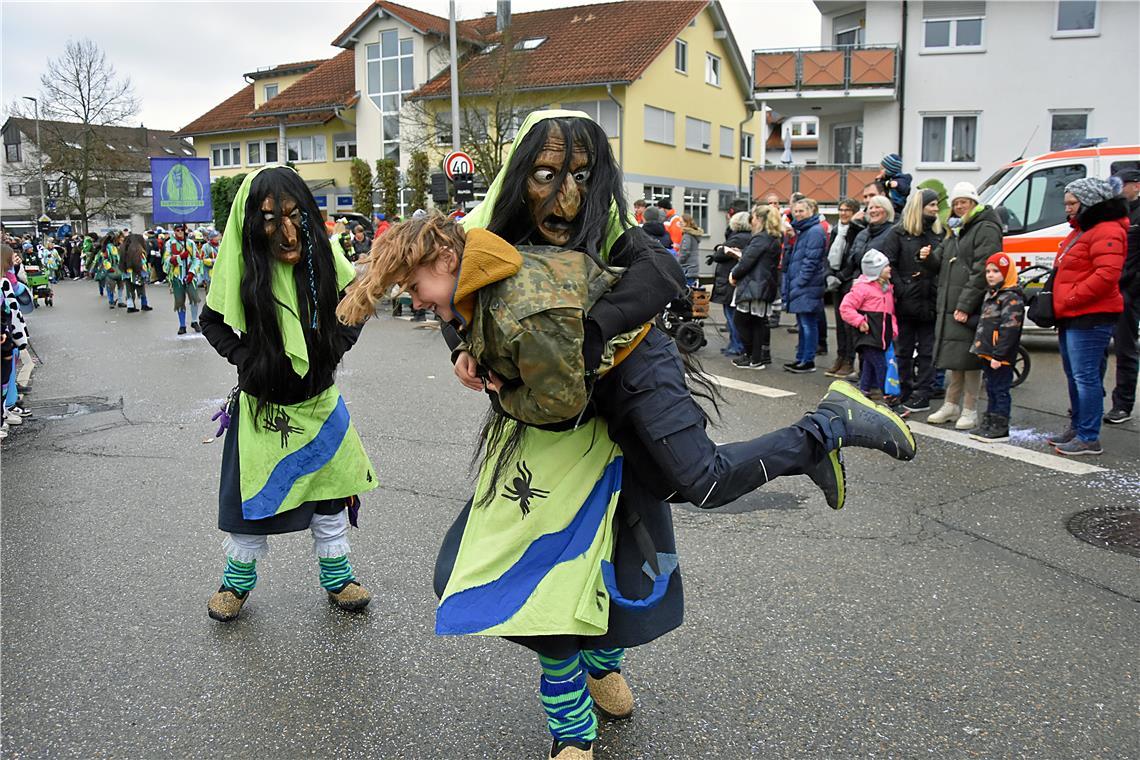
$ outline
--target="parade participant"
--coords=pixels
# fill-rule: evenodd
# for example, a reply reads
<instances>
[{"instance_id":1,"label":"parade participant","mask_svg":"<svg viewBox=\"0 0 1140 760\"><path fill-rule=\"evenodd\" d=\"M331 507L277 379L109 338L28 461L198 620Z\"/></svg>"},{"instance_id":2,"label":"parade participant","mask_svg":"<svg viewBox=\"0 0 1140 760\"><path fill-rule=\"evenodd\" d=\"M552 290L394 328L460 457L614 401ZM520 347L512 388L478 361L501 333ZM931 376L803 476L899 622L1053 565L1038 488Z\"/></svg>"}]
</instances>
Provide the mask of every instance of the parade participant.
<instances>
[{"instance_id":1,"label":"parade participant","mask_svg":"<svg viewBox=\"0 0 1140 760\"><path fill-rule=\"evenodd\" d=\"M98 250L96 233L89 233L83 237L81 245L81 261L83 271L93 276L94 274L94 258ZM102 296L102 284L100 284L100 296Z\"/></svg>"},{"instance_id":2,"label":"parade participant","mask_svg":"<svg viewBox=\"0 0 1140 760\"><path fill-rule=\"evenodd\" d=\"M174 298L174 309L177 313L179 322L178 335L186 334L186 302L190 302L191 326L195 331L202 332L198 320L198 311L200 300L198 286L204 274L204 266L200 252L192 241L187 240L185 226L180 224L173 227L173 236L166 244L164 254L164 272L171 285Z\"/></svg>"},{"instance_id":3,"label":"parade participant","mask_svg":"<svg viewBox=\"0 0 1140 760\"><path fill-rule=\"evenodd\" d=\"M334 380L336 366L358 338L359 329L340 326L334 313L342 290L356 274L348 260L333 254L321 226L320 211L309 189L293 169L275 164L246 175L234 200L214 271L214 280L202 317L205 337L218 353L238 368L238 384L221 414L228 427L222 458L218 527L228 534L223 544L226 557L221 586L208 602L209 617L225 622L237 617L256 581L256 561L268 553L268 535L311 530L318 563L320 584L336 607L348 611L364 609L372 596L357 580L349 561L348 525L355 524L360 494L377 486L375 475Z\"/></svg>"},{"instance_id":4,"label":"parade participant","mask_svg":"<svg viewBox=\"0 0 1140 760\"><path fill-rule=\"evenodd\" d=\"M904 423L886 409L872 405L851 386L836 387L814 413L792 426L751 441L716 447L705 434L706 415L692 397L682 375L683 361L669 337L651 328L628 358L594 384L590 401L624 451L622 492L617 517L621 525L645 527L644 542L664 554L676 553L670 513L665 497L709 508L726 504L781 474L808 474L823 490L831 507L843 505L845 484L838 442L878 448L904 460L914 456L913 439ZM603 347L619 334L644 328L684 286L677 262L651 242L626 211L620 171L601 128L580 111L542 111L529 114L512 146L504 168L491 184L486 200L464 219L466 230L485 227L513 244L543 243L580 251L591 258L628 268L621 282L596 302L584 319L583 362L588 378L596 376ZM683 603L679 570L654 608L637 615L611 614L611 628L597 646L615 650L648 642L680 625ZM603 713L631 715L634 701L620 672L621 652L616 652L610 666L585 680ZM477 360L460 345L454 353L456 375L467 388L483 390ZM628 576L618 572L616 584L631 598L646 596L652 583L632 560ZM633 530L617 531L617 555L641 556ZM461 536L469 510L463 510L448 537ZM448 577L448 552L443 551L437 564L437 574Z\"/></svg>"},{"instance_id":5,"label":"parade participant","mask_svg":"<svg viewBox=\"0 0 1140 760\"><path fill-rule=\"evenodd\" d=\"M217 255L217 248L212 238L207 235L207 233L201 230L196 230L194 236L194 240L199 249L203 265L203 271L202 286L208 295L212 277L212 273L215 263Z\"/></svg>"},{"instance_id":6,"label":"parade participant","mask_svg":"<svg viewBox=\"0 0 1140 760\"><path fill-rule=\"evenodd\" d=\"M105 236L100 243L94 266L96 271L95 278L98 283L101 297L105 292L110 309L116 309L116 291L118 291L118 306L125 308L126 304L123 298L123 285L119 278L119 246L122 237L121 233L112 231Z\"/></svg>"},{"instance_id":7,"label":"parade participant","mask_svg":"<svg viewBox=\"0 0 1140 760\"><path fill-rule=\"evenodd\" d=\"M54 284L58 282L59 271L63 262L58 249L56 248L54 239L49 237L45 239L44 243L39 252L41 263L50 283Z\"/></svg>"},{"instance_id":8,"label":"parade participant","mask_svg":"<svg viewBox=\"0 0 1140 760\"><path fill-rule=\"evenodd\" d=\"M496 235L474 227L464 235L457 225L438 216L393 227L374 247L363 279L349 290L337 314L352 323L374 314L376 303L397 283L412 294L415 308L430 308L457 328L483 372L495 411L484 434L487 451L474 500L449 532L437 565L436 590L442 597L436 632L506 635L538 652L544 668L543 698L555 743L551 756L596 739L596 724L570 722L550 703L559 694L569 694L584 711L595 700L601 713L628 718L633 699L619 672L624 649L661 626L649 601L631 602L623 592L647 561L655 565L641 540L653 543L651 535L618 531L612 580L603 588L596 569L613 542L613 498L621 490L623 502L638 498L641 511L651 509L654 498L635 483L633 492L625 494L617 450L605 440L605 426L587 405L593 381L584 373L584 313L620 274L574 251L545 247L515 249ZM558 574L558 589L577 588L593 602L585 617L549 615L552 608L573 612L585 596L551 591L534 596L532 586L503 571L538 537L561 531L574 534L592 553L576 570L545 568L533 580L540 581L546 572ZM601 375L638 354L649 328L639 327L606 343L599 369ZM655 602L675 588L680 611L680 576L671 563L650 580L665 588L650 596ZM511 529L521 505L525 519L535 487L548 508L538 520ZM570 668L580 684L564 693L550 679ZM656 379L685 388L679 363L670 378ZM496 607L493 601L504 597L521 601L522 607ZM495 497L504 478L519 473L501 497ZM600 501L582 502L595 486L601 489ZM838 416L824 401L819 420ZM488 576L497 551L504 563ZM607 591L617 605L606 614ZM636 600L651 593L641 584ZM580 656L585 667L574 668Z\"/></svg>"},{"instance_id":9,"label":"parade participant","mask_svg":"<svg viewBox=\"0 0 1140 760\"><path fill-rule=\"evenodd\" d=\"M152 310L147 301L145 286L148 278L146 241L142 235L131 234L124 240L119 258L118 273L120 281L124 284L128 306L127 313Z\"/></svg>"}]
</instances>

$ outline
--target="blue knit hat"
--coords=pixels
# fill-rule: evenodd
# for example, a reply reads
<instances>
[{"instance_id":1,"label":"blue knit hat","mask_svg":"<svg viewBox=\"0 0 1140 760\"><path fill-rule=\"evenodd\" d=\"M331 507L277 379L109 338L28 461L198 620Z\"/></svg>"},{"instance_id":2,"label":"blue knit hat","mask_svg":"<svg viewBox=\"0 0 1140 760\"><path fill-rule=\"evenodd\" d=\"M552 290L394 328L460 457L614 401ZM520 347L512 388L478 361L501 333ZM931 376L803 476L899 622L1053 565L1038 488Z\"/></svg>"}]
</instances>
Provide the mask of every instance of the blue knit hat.
<instances>
[{"instance_id":1,"label":"blue knit hat","mask_svg":"<svg viewBox=\"0 0 1140 760\"><path fill-rule=\"evenodd\" d=\"M896 153L890 153L883 157L880 163L881 167L891 176L897 175L901 173L903 168L902 160L900 155Z\"/></svg>"}]
</instances>

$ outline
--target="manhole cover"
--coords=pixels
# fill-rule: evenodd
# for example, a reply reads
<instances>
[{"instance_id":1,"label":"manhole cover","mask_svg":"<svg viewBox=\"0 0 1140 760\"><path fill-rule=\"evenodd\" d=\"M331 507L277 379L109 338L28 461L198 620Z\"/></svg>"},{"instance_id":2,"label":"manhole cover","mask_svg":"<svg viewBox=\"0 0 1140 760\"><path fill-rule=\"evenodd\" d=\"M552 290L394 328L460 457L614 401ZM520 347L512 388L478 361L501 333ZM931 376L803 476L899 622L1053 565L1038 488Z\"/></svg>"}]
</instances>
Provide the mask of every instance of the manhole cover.
<instances>
[{"instance_id":1,"label":"manhole cover","mask_svg":"<svg viewBox=\"0 0 1140 760\"><path fill-rule=\"evenodd\" d=\"M122 409L122 398L111 404L106 397L78 396L65 398L45 399L27 403L26 408L34 413L39 419L55 420L94 413Z\"/></svg>"},{"instance_id":2,"label":"manhole cover","mask_svg":"<svg viewBox=\"0 0 1140 760\"><path fill-rule=\"evenodd\" d=\"M1076 537L1093 545L1140 558L1140 510L1125 508L1099 508L1076 513L1067 521L1067 529Z\"/></svg>"}]
</instances>

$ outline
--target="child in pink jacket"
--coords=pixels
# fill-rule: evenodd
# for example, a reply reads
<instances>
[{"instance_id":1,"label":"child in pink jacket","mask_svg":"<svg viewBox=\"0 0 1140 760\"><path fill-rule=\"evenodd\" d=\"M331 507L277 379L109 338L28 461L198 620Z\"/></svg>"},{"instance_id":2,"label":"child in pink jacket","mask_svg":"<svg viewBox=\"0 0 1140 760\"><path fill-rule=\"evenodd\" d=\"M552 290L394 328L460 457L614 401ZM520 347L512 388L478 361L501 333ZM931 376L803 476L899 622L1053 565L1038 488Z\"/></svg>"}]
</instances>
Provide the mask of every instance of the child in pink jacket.
<instances>
[{"instance_id":1,"label":"child in pink jacket","mask_svg":"<svg viewBox=\"0 0 1140 760\"><path fill-rule=\"evenodd\" d=\"M882 399L887 369L885 352L897 336L898 330L895 312L892 286L890 282L891 270L887 257L876 249L869 249L861 260L862 275L856 280L851 290L843 299L840 305L840 315L846 323L857 329L860 333L855 342L855 349L861 360L860 390L871 399Z\"/></svg>"}]
</instances>

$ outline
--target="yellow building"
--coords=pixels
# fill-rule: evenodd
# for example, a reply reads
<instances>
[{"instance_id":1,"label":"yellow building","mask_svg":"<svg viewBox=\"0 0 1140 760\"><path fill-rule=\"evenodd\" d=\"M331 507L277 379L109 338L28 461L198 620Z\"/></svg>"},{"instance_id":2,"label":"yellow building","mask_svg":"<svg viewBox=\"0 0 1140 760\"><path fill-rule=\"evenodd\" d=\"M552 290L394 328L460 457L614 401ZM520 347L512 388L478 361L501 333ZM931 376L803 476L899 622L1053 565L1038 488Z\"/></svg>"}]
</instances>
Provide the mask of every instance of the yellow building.
<instances>
[{"instance_id":1,"label":"yellow building","mask_svg":"<svg viewBox=\"0 0 1140 760\"><path fill-rule=\"evenodd\" d=\"M356 155L356 129L355 114L358 97L355 84L353 55L347 50L329 59L286 64L245 74L246 87L178 131L177 135L193 138L197 154L211 159L211 179L245 173L268 163L292 163L313 192L320 207L329 214L352 209L349 166Z\"/></svg>"},{"instance_id":2,"label":"yellow building","mask_svg":"<svg viewBox=\"0 0 1140 760\"><path fill-rule=\"evenodd\" d=\"M459 68L461 120L490 120L486 130L493 143L497 126L510 132L530 110L555 106L588 111L605 129L623 169L628 200L669 198L678 213L690 213L706 234L702 247L709 249L724 239L727 209L733 200L747 197L749 172L758 154L762 123L751 98L751 79L718 1L692 0L665 3L635 0L476 19L460 22L460 37L482 39L482 49L466 55ZM407 98L440 115L433 144L435 160L450 149L450 74L446 69ZM505 100L516 112L510 119L501 118Z\"/></svg>"}]
</instances>

